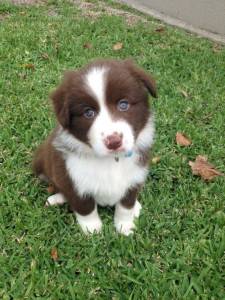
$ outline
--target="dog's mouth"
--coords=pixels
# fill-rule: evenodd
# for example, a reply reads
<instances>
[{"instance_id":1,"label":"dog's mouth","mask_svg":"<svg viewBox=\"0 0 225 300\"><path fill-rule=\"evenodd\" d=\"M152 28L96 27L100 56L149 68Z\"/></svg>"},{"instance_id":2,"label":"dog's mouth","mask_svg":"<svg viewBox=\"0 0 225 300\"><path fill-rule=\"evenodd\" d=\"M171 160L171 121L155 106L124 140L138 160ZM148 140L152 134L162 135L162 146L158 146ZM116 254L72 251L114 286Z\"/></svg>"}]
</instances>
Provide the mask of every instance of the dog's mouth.
<instances>
[{"instance_id":1,"label":"dog's mouth","mask_svg":"<svg viewBox=\"0 0 225 300\"><path fill-rule=\"evenodd\" d=\"M100 150L101 149L96 149L95 147L91 147L94 152L96 156L100 157L104 158L103 157L107 158L108 157L114 158L118 161L121 158L128 158L132 156L134 152L134 150L133 148L129 148L129 149L123 146L116 149L108 149L104 147L104 148Z\"/></svg>"},{"instance_id":2,"label":"dog's mouth","mask_svg":"<svg viewBox=\"0 0 225 300\"><path fill-rule=\"evenodd\" d=\"M120 147L120 148L114 150L114 149L109 150L109 149L106 150L110 153L117 154L126 152L125 148L124 147Z\"/></svg>"}]
</instances>

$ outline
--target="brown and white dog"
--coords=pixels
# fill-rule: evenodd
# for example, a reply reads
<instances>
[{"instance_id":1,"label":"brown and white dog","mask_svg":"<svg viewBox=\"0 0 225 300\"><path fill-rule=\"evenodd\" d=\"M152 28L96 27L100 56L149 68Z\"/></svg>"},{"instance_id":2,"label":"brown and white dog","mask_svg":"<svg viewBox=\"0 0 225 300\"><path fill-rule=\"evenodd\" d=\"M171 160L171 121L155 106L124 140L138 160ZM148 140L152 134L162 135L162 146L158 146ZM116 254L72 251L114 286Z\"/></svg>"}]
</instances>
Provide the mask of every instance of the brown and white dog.
<instances>
[{"instance_id":1,"label":"brown and white dog","mask_svg":"<svg viewBox=\"0 0 225 300\"><path fill-rule=\"evenodd\" d=\"M47 199L47 205L61 204L67 201L71 209L75 214L79 224L85 233L100 232L102 223L97 211L97 204L101 206L115 206L114 220L117 231L128 236L134 230L134 218L139 216L141 206L137 199L137 195L146 178L148 171L148 153L153 141L154 129L153 117L148 104L148 93L156 97L155 81L141 69L137 67L129 60L122 61L118 60L99 60L80 70L67 72L61 85L53 92L52 97L55 112L58 122L58 126L38 149L33 162L33 167L36 174L52 183L58 192Z\"/></svg>"}]
</instances>

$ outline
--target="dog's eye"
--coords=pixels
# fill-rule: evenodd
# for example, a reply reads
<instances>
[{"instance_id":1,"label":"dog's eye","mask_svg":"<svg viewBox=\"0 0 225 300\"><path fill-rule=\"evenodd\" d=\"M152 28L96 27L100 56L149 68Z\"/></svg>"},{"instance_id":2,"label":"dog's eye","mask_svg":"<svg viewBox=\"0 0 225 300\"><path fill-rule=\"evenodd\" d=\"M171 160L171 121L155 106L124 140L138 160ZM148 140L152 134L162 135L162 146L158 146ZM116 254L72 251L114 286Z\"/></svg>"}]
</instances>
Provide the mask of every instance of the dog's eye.
<instances>
[{"instance_id":1,"label":"dog's eye","mask_svg":"<svg viewBox=\"0 0 225 300\"><path fill-rule=\"evenodd\" d=\"M129 108L129 104L127 100L122 99L122 100L119 101L117 105L118 110L121 111L127 111Z\"/></svg>"},{"instance_id":2,"label":"dog's eye","mask_svg":"<svg viewBox=\"0 0 225 300\"><path fill-rule=\"evenodd\" d=\"M96 117L95 116L95 111L91 108L87 108L86 110L85 108L84 115L85 117L89 119Z\"/></svg>"}]
</instances>

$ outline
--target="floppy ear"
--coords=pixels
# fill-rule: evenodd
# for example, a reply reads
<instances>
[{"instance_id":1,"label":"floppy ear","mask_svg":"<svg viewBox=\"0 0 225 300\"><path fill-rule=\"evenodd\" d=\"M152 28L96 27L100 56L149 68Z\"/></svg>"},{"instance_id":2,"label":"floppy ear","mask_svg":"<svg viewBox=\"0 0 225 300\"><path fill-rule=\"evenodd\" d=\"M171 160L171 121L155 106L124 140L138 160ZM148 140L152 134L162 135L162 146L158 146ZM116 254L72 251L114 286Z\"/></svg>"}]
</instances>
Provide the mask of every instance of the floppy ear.
<instances>
[{"instance_id":1,"label":"floppy ear","mask_svg":"<svg viewBox=\"0 0 225 300\"><path fill-rule=\"evenodd\" d=\"M128 59L129 60L125 60L124 62L126 66L132 75L142 82L152 96L156 98L157 97L157 93L156 84L154 78L153 78L143 70L135 65L132 60Z\"/></svg>"},{"instance_id":2,"label":"floppy ear","mask_svg":"<svg viewBox=\"0 0 225 300\"><path fill-rule=\"evenodd\" d=\"M74 71L69 71L65 72L63 81L59 87L54 91L52 92L50 96L52 100L55 113L57 118L59 122L64 128L68 128L70 125L70 114L68 101L67 96L67 92L68 88L67 87L70 83L70 81L74 75Z\"/></svg>"},{"instance_id":3,"label":"floppy ear","mask_svg":"<svg viewBox=\"0 0 225 300\"><path fill-rule=\"evenodd\" d=\"M51 98L53 102L53 105L56 116L59 122L64 128L68 128L69 126L70 120L69 111L66 99L65 100L66 94L62 86L60 86L51 94Z\"/></svg>"}]
</instances>

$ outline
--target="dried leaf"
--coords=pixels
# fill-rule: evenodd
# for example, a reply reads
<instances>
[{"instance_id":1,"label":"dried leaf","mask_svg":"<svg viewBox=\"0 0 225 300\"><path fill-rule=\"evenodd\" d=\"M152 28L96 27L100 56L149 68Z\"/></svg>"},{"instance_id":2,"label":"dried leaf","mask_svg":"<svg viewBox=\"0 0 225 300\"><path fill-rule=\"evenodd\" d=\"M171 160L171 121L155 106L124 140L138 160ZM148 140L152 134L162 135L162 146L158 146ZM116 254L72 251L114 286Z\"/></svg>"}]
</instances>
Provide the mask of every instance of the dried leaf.
<instances>
[{"instance_id":1,"label":"dried leaf","mask_svg":"<svg viewBox=\"0 0 225 300\"><path fill-rule=\"evenodd\" d=\"M156 163L160 162L161 158L158 156L152 158L152 163L154 164L158 164Z\"/></svg>"},{"instance_id":2,"label":"dried leaf","mask_svg":"<svg viewBox=\"0 0 225 300\"><path fill-rule=\"evenodd\" d=\"M121 50L123 47L123 43L119 42L113 45L113 50L116 51Z\"/></svg>"},{"instance_id":3,"label":"dried leaf","mask_svg":"<svg viewBox=\"0 0 225 300\"><path fill-rule=\"evenodd\" d=\"M47 192L51 194L52 194L56 191L55 190L54 186L50 184L47 188Z\"/></svg>"},{"instance_id":4,"label":"dried leaf","mask_svg":"<svg viewBox=\"0 0 225 300\"><path fill-rule=\"evenodd\" d=\"M58 259L58 253L56 248L52 248L51 253L51 258L55 261L59 260Z\"/></svg>"},{"instance_id":5,"label":"dried leaf","mask_svg":"<svg viewBox=\"0 0 225 300\"><path fill-rule=\"evenodd\" d=\"M192 142L191 141L185 134L178 132L176 134L176 143L181 146L187 146L191 145Z\"/></svg>"},{"instance_id":6,"label":"dried leaf","mask_svg":"<svg viewBox=\"0 0 225 300\"><path fill-rule=\"evenodd\" d=\"M213 52L216 53L220 52L222 49L222 48L220 44L216 44L216 42L213 47Z\"/></svg>"},{"instance_id":7,"label":"dried leaf","mask_svg":"<svg viewBox=\"0 0 225 300\"><path fill-rule=\"evenodd\" d=\"M165 27L161 27L163 26L156 28L155 31L159 33L161 33L165 32Z\"/></svg>"},{"instance_id":8,"label":"dried leaf","mask_svg":"<svg viewBox=\"0 0 225 300\"><path fill-rule=\"evenodd\" d=\"M83 48L87 49L91 49L93 47L91 43L88 42L84 44L83 47Z\"/></svg>"},{"instance_id":9,"label":"dried leaf","mask_svg":"<svg viewBox=\"0 0 225 300\"><path fill-rule=\"evenodd\" d=\"M26 64L25 64L22 66L26 69L30 69L34 70L35 68L34 64L30 63Z\"/></svg>"},{"instance_id":10,"label":"dried leaf","mask_svg":"<svg viewBox=\"0 0 225 300\"><path fill-rule=\"evenodd\" d=\"M215 167L207 161L207 157L199 155L198 154L195 161L189 161L189 166L190 164L193 174L196 175L200 176L205 180L211 181L214 177L219 176L223 176L224 174L215 169Z\"/></svg>"},{"instance_id":11,"label":"dried leaf","mask_svg":"<svg viewBox=\"0 0 225 300\"><path fill-rule=\"evenodd\" d=\"M49 55L46 53L42 53L41 56L43 59L48 60L49 60Z\"/></svg>"},{"instance_id":12,"label":"dried leaf","mask_svg":"<svg viewBox=\"0 0 225 300\"><path fill-rule=\"evenodd\" d=\"M188 98L188 93L186 91L182 90L181 89L181 94L186 98Z\"/></svg>"}]
</instances>

